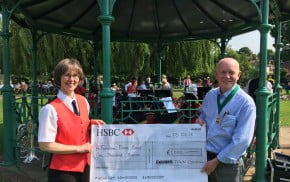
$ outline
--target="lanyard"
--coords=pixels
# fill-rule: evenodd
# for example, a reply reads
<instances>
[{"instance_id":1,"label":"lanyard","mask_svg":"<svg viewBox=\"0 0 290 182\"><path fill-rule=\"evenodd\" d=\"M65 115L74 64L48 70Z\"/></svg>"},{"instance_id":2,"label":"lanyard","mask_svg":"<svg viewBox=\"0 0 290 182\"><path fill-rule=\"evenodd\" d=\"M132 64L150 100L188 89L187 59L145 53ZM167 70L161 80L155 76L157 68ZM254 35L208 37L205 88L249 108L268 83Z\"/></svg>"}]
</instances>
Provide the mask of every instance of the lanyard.
<instances>
[{"instance_id":1,"label":"lanyard","mask_svg":"<svg viewBox=\"0 0 290 182\"><path fill-rule=\"evenodd\" d=\"M223 102L224 103L220 103L220 96L218 93L217 98L218 110L218 114L220 113L223 108L233 97L236 93L238 91L239 87L237 84L228 96L227 96Z\"/></svg>"}]
</instances>

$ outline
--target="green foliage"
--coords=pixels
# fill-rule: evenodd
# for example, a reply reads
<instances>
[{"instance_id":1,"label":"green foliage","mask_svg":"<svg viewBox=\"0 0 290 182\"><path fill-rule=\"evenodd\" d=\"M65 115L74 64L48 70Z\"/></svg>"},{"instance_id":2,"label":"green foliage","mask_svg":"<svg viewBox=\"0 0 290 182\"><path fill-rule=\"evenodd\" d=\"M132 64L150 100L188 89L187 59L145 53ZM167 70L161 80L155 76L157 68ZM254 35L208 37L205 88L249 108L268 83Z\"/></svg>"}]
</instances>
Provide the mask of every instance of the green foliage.
<instances>
[{"instance_id":1,"label":"green foliage","mask_svg":"<svg viewBox=\"0 0 290 182\"><path fill-rule=\"evenodd\" d=\"M281 56L281 60L284 61L288 61L290 56L290 21L286 22L284 22L282 23L281 32L281 42L285 45L282 48ZM271 31L271 35L274 37L276 37L277 33L277 26L274 26L273 30L272 28Z\"/></svg>"},{"instance_id":2,"label":"green foliage","mask_svg":"<svg viewBox=\"0 0 290 182\"><path fill-rule=\"evenodd\" d=\"M194 78L202 77L206 72L206 76L212 76L212 72L214 68L218 55L216 49L216 45L208 40L201 40L203 41L198 41L176 42L167 44L167 48L165 52L165 56L164 63L162 63L162 73L163 73L175 78L184 77L189 74Z\"/></svg>"},{"instance_id":3,"label":"green foliage","mask_svg":"<svg viewBox=\"0 0 290 182\"><path fill-rule=\"evenodd\" d=\"M275 53L272 49L269 49L267 50L268 60L275 60ZM260 58L260 53L258 53L258 57Z\"/></svg>"},{"instance_id":4,"label":"green foliage","mask_svg":"<svg viewBox=\"0 0 290 182\"><path fill-rule=\"evenodd\" d=\"M243 47L239 49L238 53L240 54L244 54L248 56L251 56L253 54L251 50L247 47Z\"/></svg>"},{"instance_id":5,"label":"green foliage","mask_svg":"<svg viewBox=\"0 0 290 182\"><path fill-rule=\"evenodd\" d=\"M141 77L144 75L151 75L157 82L157 76L159 73L159 58L161 58L161 68L162 74L166 74L171 78L170 83L176 82L178 78L182 78L189 74L195 79L199 77L214 77L213 72L216 62L220 54L220 51L216 44L208 40L202 40L200 41L184 41L167 43L163 43L160 48L156 43L149 43L115 42L111 43L111 74L115 82L125 81L133 77ZM97 43L97 52L94 54L92 42L60 35L50 34L41 34L38 31L37 67L38 78L42 81L51 78L51 74L57 62L66 57L76 58L80 61L86 74L93 75L95 66L98 74L102 74L103 66L101 44ZM10 40L10 58L11 74L18 78L22 76L31 77L31 49L32 45L31 32L27 29L23 29L11 21L11 31L13 35ZM246 47L237 52L229 49L228 55L239 60L242 70L247 70L242 76L241 81L247 80L256 73L255 68L253 64L249 64L254 54L251 54L251 50ZM93 63L96 58L96 65ZM161 48L162 52L157 51Z\"/></svg>"},{"instance_id":6,"label":"green foliage","mask_svg":"<svg viewBox=\"0 0 290 182\"><path fill-rule=\"evenodd\" d=\"M284 46L281 53L281 61L289 61L290 59L290 45L286 45L288 46Z\"/></svg>"},{"instance_id":7,"label":"green foliage","mask_svg":"<svg viewBox=\"0 0 290 182\"><path fill-rule=\"evenodd\" d=\"M288 69L284 68L281 68L280 71L280 80L281 84L287 84L287 80L288 82L287 78L288 74L289 76Z\"/></svg>"},{"instance_id":8,"label":"green foliage","mask_svg":"<svg viewBox=\"0 0 290 182\"><path fill-rule=\"evenodd\" d=\"M234 58L238 61L240 65L240 69L242 72L242 74L239 81L241 85L247 83L248 80L254 78L258 76L258 70L255 64L254 65L252 61L253 56L252 55L244 54L245 53L239 54L240 53L231 49L227 49L227 55Z\"/></svg>"},{"instance_id":9,"label":"green foliage","mask_svg":"<svg viewBox=\"0 0 290 182\"><path fill-rule=\"evenodd\" d=\"M286 44L286 43L290 43L290 21L283 23L281 32L282 34L282 42Z\"/></svg>"}]
</instances>

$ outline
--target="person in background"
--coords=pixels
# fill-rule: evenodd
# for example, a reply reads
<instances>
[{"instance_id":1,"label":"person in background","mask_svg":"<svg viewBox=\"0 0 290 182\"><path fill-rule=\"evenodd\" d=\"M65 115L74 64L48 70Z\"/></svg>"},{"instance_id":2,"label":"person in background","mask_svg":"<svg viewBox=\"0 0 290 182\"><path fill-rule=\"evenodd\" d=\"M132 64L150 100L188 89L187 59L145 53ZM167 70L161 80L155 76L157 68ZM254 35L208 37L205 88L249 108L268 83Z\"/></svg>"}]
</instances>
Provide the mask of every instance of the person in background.
<instances>
[{"instance_id":1,"label":"person in background","mask_svg":"<svg viewBox=\"0 0 290 182\"><path fill-rule=\"evenodd\" d=\"M59 89L56 97L40 109L39 117L38 142L41 150L47 152L52 153L52 156L48 172L48 182L89 182L89 175L90 153L92 149L89 133L91 124L98 124L96 125L106 124L101 120L89 120L89 113L90 107L85 97L75 94L74 90L83 79L84 76L82 68L79 62L75 59L62 59L56 66L54 70L54 81L58 88Z\"/></svg>"},{"instance_id":2,"label":"person in background","mask_svg":"<svg viewBox=\"0 0 290 182\"><path fill-rule=\"evenodd\" d=\"M81 94L79 95L85 96L86 92L86 89L83 85L83 81L79 83L75 90L76 95L77 94Z\"/></svg>"},{"instance_id":3,"label":"person in background","mask_svg":"<svg viewBox=\"0 0 290 182\"><path fill-rule=\"evenodd\" d=\"M20 86L21 92L24 93L22 92L27 92L28 88L28 84L24 81L21 81Z\"/></svg>"},{"instance_id":4,"label":"person in background","mask_svg":"<svg viewBox=\"0 0 290 182\"><path fill-rule=\"evenodd\" d=\"M112 101L114 108L116 105L116 98L117 94L120 89L117 85L118 84L114 83L111 85L111 89L114 93L114 97L113 95Z\"/></svg>"},{"instance_id":5,"label":"person in background","mask_svg":"<svg viewBox=\"0 0 290 182\"><path fill-rule=\"evenodd\" d=\"M290 93L290 82L289 80L286 86L285 85L286 95L289 95Z\"/></svg>"},{"instance_id":6,"label":"person in background","mask_svg":"<svg viewBox=\"0 0 290 182\"><path fill-rule=\"evenodd\" d=\"M197 87L203 87L202 80L200 77L198 80L197 78L196 84L197 82Z\"/></svg>"},{"instance_id":7,"label":"person in background","mask_svg":"<svg viewBox=\"0 0 290 182\"><path fill-rule=\"evenodd\" d=\"M205 87L211 87L211 84L210 77L207 77L205 81Z\"/></svg>"},{"instance_id":8,"label":"person in background","mask_svg":"<svg viewBox=\"0 0 290 182\"><path fill-rule=\"evenodd\" d=\"M137 96L136 91L138 84L138 82L136 78L132 78L131 84L129 85L127 90L128 96L129 97L136 97Z\"/></svg>"},{"instance_id":9,"label":"person in background","mask_svg":"<svg viewBox=\"0 0 290 182\"><path fill-rule=\"evenodd\" d=\"M219 86L217 80L214 80L213 84L212 85L213 88L217 88Z\"/></svg>"},{"instance_id":10,"label":"person in background","mask_svg":"<svg viewBox=\"0 0 290 182\"><path fill-rule=\"evenodd\" d=\"M165 79L163 78L167 79L167 75L163 74L162 75L162 79Z\"/></svg>"},{"instance_id":11,"label":"person in background","mask_svg":"<svg viewBox=\"0 0 290 182\"><path fill-rule=\"evenodd\" d=\"M162 80L162 84L161 88L164 89L171 89L171 85L170 84L167 80L167 78L163 78Z\"/></svg>"},{"instance_id":12,"label":"person in background","mask_svg":"<svg viewBox=\"0 0 290 182\"><path fill-rule=\"evenodd\" d=\"M218 181L227 182L242 182L242 171L243 165L242 156L246 151L252 141L255 127L256 113L256 109L255 104L252 98L237 85L237 81L239 80L241 73L238 62L232 58L224 58L218 62L215 71L215 76L218 82L219 87L210 90L206 95L202 104L201 114L197 122L201 124L201 125L206 124L207 138L206 147L208 160L202 169L202 171L208 174L209 182L214 182Z\"/></svg>"},{"instance_id":13,"label":"person in background","mask_svg":"<svg viewBox=\"0 0 290 182\"><path fill-rule=\"evenodd\" d=\"M151 78L148 74L146 78L146 83L147 87L150 87L151 83Z\"/></svg>"},{"instance_id":14,"label":"person in background","mask_svg":"<svg viewBox=\"0 0 290 182\"><path fill-rule=\"evenodd\" d=\"M183 80L184 93L185 91L186 93L188 88L192 83L190 76L191 75L187 75L186 79Z\"/></svg>"},{"instance_id":15,"label":"person in background","mask_svg":"<svg viewBox=\"0 0 290 182\"><path fill-rule=\"evenodd\" d=\"M97 79L97 83L98 91L100 92L102 90L103 86L103 75L98 75Z\"/></svg>"},{"instance_id":16,"label":"person in background","mask_svg":"<svg viewBox=\"0 0 290 182\"><path fill-rule=\"evenodd\" d=\"M245 92L246 92L253 98L255 103L256 103L256 97L255 93L259 86L259 78L255 78L250 80L249 80L245 88L244 87ZM269 91L271 92L269 93L273 93L273 90L271 82L270 82L266 80L266 86L268 90Z\"/></svg>"},{"instance_id":17,"label":"person in background","mask_svg":"<svg viewBox=\"0 0 290 182\"><path fill-rule=\"evenodd\" d=\"M259 77L252 79L248 81L244 89L245 91L246 92L252 97L255 103L256 103L256 97L255 93L259 86ZM267 80L266 81L266 86L268 90L272 95L273 92L273 86L271 82ZM267 67L267 75L269 72L269 67Z\"/></svg>"},{"instance_id":18,"label":"person in background","mask_svg":"<svg viewBox=\"0 0 290 182\"><path fill-rule=\"evenodd\" d=\"M132 76L131 81L127 81L127 82L124 87L125 92L128 93L128 89L132 83L133 81L134 83L136 79L137 80L134 76L133 78Z\"/></svg>"},{"instance_id":19,"label":"person in background","mask_svg":"<svg viewBox=\"0 0 290 182\"><path fill-rule=\"evenodd\" d=\"M114 83L111 85L112 92L113 90L115 92L120 90L120 88L116 85L118 84Z\"/></svg>"},{"instance_id":20,"label":"person in background","mask_svg":"<svg viewBox=\"0 0 290 182\"><path fill-rule=\"evenodd\" d=\"M141 83L137 88L137 90L147 90L147 88L145 82L146 81L141 81Z\"/></svg>"},{"instance_id":21,"label":"person in background","mask_svg":"<svg viewBox=\"0 0 290 182\"><path fill-rule=\"evenodd\" d=\"M197 89L197 84L195 83L193 83L189 85L185 93L190 93L196 96L197 98L198 92L197 91L198 87Z\"/></svg>"}]
</instances>

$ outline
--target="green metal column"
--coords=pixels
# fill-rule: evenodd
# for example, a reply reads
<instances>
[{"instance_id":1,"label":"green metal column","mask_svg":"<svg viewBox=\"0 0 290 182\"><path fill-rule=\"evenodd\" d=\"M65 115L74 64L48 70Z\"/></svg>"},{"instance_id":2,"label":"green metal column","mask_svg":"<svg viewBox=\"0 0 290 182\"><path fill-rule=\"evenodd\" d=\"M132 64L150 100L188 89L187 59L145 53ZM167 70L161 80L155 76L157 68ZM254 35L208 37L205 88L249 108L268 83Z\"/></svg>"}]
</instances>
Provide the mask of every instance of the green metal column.
<instances>
[{"instance_id":1,"label":"green metal column","mask_svg":"<svg viewBox=\"0 0 290 182\"><path fill-rule=\"evenodd\" d=\"M274 90L276 94L277 92L277 99L276 108L275 121L278 123L275 123L276 127L275 126L276 132L276 136L275 140L277 141L277 146L274 147L279 147L279 143L280 119L280 100L281 92L282 88L280 84L280 64L281 62L280 57L281 53L281 49L283 45L281 42L281 22L278 22L276 26L277 26L277 35L275 45L276 50L275 55L275 78Z\"/></svg>"},{"instance_id":2,"label":"green metal column","mask_svg":"<svg viewBox=\"0 0 290 182\"><path fill-rule=\"evenodd\" d=\"M113 110L112 99L114 95L114 93L111 89L110 87L111 83L111 60L110 53L111 55L110 36L110 26L113 21L114 21L114 17L112 15L112 11L115 1L116 0L98 0L98 3L100 7L101 13L102 14L98 17L98 21L102 24L102 45L103 67L103 75L104 81L103 88L100 95L101 97L101 119L102 119L107 123L111 124L113 119Z\"/></svg>"},{"instance_id":3,"label":"green metal column","mask_svg":"<svg viewBox=\"0 0 290 182\"><path fill-rule=\"evenodd\" d=\"M95 80L93 84L94 84L94 87L97 87L96 79L98 74L97 67L97 60L98 50L97 41L95 40L93 44L94 56L94 65L93 76ZM98 99L94 99L94 105L92 118L96 119L98 116Z\"/></svg>"},{"instance_id":4,"label":"green metal column","mask_svg":"<svg viewBox=\"0 0 290 182\"><path fill-rule=\"evenodd\" d=\"M159 68L158 80L158 84L159 88L161 88L162 82L162 77L161 79L162 75L162 43L158 42L157 47L157 56Z\"/></svg>"},{"instance_id":5,"label":"green metal column","mask_svg":"<svg viewBox=\"0 0 290 182\"><path fill-rule=\"evenodd\" d=\"M34 29L31 30L32 40L32 47L31 51L32 55L32 62L31 66L32 78L32 85L31 83L32 91L32 102L31 100L32 106L32 119L34 123L37 123L38 117L38 95L37 78L37 41L38 43L37 36L37 31Z\"/></svg>"},{"instance_id":6,"label":"green metal column","mask_svg":"<svg viewBox=\"0 0 290 182\"><path fill-rule=\"evenodd\" d=\"M259 28L261 36L260 43L260 59L259 72L260 70L259 77L259 87L256 92L257 100L257 132L256 136L257 140L256 151L257 156L256 157L256 182L267 182L266 175L266 162L267 154L266 156L267 148L268 114L268 97L270 94L266 86L267 70L267 66L268 62L267 57L267 36L269 32L272 27L268 22L269 10L269 0L262 0L261 3L262 19L262 23Z\"/></svg>"},{"instance_id":7,"label":"green metal column","mask_svg":"<svg viewBox=\"0 0 290 182\"><path fill-rule=\"evenodd\" d=\"M2 89L3 95L3 161L2 165L8 166L16 164L16 157L15 153L16 141L16 127L15 104L15 99L13 95L13 90L10 84L10 78L9 55L9 37L10 39L9 26L10 14L8 8L4 1L1 5L2 11L2 30L1 34L3 41L3 65L4 81L4 85Z\"/></svg>"}]
</instances>

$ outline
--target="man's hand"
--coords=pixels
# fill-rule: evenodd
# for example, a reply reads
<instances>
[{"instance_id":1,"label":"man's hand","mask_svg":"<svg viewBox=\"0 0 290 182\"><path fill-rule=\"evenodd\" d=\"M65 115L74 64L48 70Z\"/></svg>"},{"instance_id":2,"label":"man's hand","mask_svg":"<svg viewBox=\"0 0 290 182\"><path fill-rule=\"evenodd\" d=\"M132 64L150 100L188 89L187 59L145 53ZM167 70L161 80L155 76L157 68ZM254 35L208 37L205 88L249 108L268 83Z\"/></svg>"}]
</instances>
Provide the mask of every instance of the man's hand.
<instances>
[{"instance_id":1,"label":"man's hand","mask_svg":"<svg viewBox=\"0 0 290 182\"><path fill-rule=\"evenodd\" d=\"M195 122L198 124L200 124L202 127L205 123L206 122L198 118Z\"/></svg>"},{"instance_id":2,"label":"man's hand","mask_svg":"<svg viewBox=\"0 0 290 182\"><path fill-rule=\"evenodd\" d=\"M218 159L216 158L215 158L211 160L206 163L202 169L201 172L205 172L209 175L215 170L219 163Z\"/></svg>"},{"instance_id":3,"label":"man's hand","mask_svg":"<svg viewBox=\"0 0 290 182\"><path fill-rule=\"evenodd\" d=\"M98 126L107 124L102 120L96 119L91 119L90 121L91 125L97 125Z\"/></svg>"}]
</instances>

